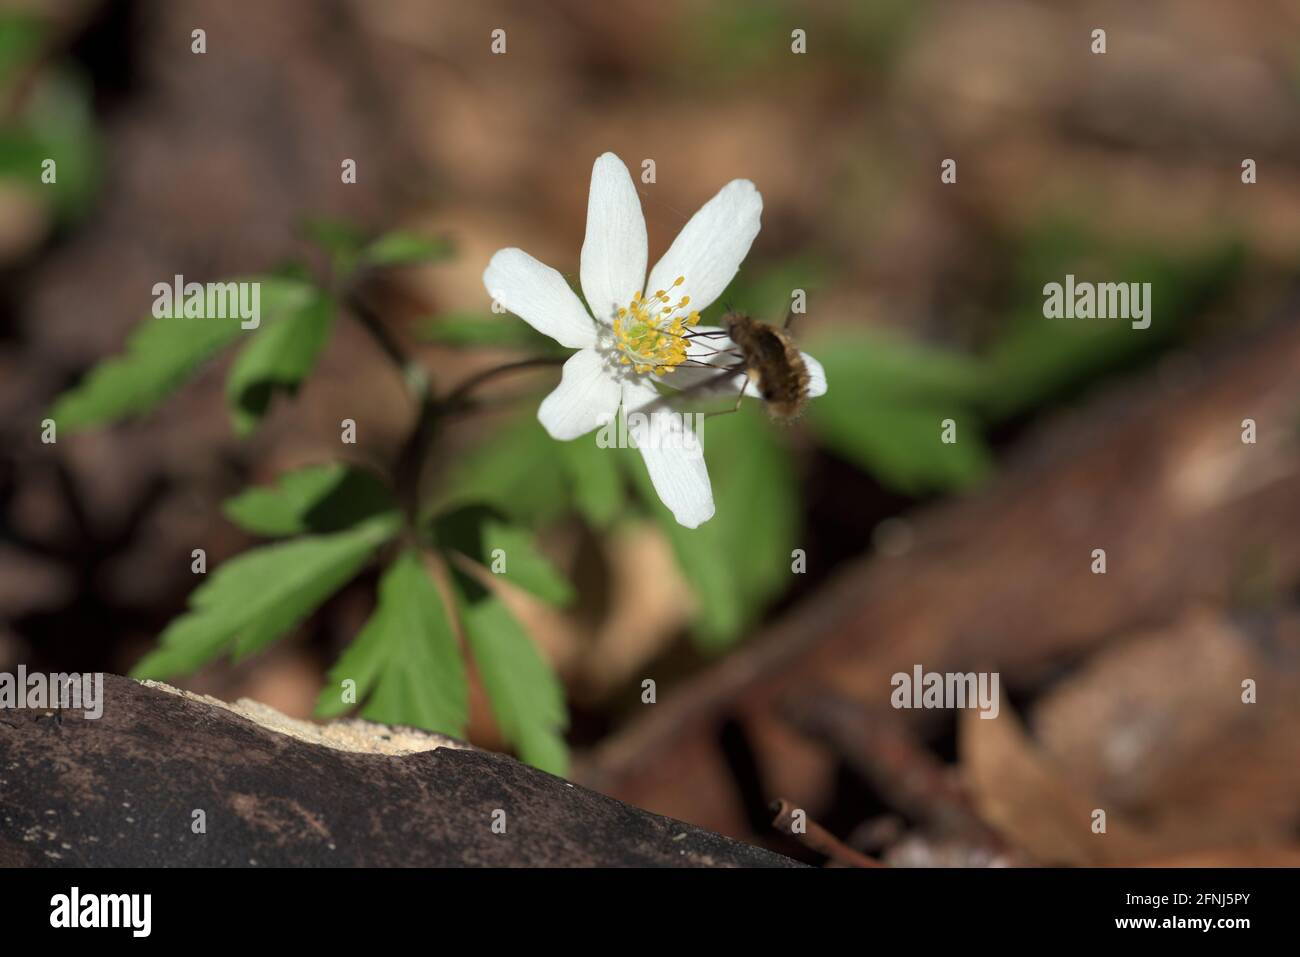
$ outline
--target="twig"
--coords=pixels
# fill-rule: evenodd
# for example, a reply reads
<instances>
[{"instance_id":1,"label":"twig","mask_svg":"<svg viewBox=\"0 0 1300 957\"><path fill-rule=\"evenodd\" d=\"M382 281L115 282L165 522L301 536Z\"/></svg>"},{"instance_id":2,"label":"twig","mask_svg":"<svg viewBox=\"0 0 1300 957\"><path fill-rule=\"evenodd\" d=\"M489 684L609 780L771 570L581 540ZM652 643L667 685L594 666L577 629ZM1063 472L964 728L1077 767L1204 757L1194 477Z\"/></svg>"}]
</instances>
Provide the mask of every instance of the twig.
<instances>
[{"instance_id":1,"label":"twig","mask_svg":"<svg viewBox=\"0 0 1300 957\"><path fill-rule=\"evenodd\" d=\"M883 866L880 862L848 847L787 800L779 798L770 805L775 814L772 824L776 830L792 836L805 846L823 855L836 865L860 868L873 868ZM802 830L796 830L795 813L803 814Z\"/></svg>"},{"instance_id":2,"label":"twig","mask_svg":"<svg viewBox=\"0 0 1300 957\"><path fill-rule=\"evenodd\" d=\"M948 767L926 750L896 718L888 714L871 713L855 702L825 689L814 694L802 694L782 704L780 712L798 730L830 745L856 772L869 781L894 808L942 833L978 845L1004 850L1006 842L982 820Z\"/></svg>"}]
</instances>

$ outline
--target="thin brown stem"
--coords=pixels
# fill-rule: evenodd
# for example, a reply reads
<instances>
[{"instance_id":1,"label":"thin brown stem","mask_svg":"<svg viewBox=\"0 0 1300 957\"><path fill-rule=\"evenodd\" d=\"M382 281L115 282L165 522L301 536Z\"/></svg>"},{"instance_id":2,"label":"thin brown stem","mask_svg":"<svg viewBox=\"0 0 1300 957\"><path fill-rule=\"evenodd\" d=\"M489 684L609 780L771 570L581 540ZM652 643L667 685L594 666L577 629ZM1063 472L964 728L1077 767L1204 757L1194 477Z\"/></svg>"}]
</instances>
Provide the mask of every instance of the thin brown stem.
<instances>
[{"instance_id":1,"label":"thin brown stem","mask_svg":"<svg viewBox=\"0 0 1300 957\"><path fill-rule=\"evenodd\" d=\"M834 865L861 868L883 867L880 862L849 847L841 842L828 831L787 800L779 799L772 803L771 809L775 814L772 824L775 829L793 837L805 846L828 858Z\"/></svg>"},{"instance_id":2,"label":"thin brown stem","mask_svg":"<svg viewBox=\"0 0 1300 957\"><path fill-rule=\"evenodd\" d=\"M782 702L780 712L800 731L833 747L858 774L874 785L891 806L943 834L1003 852L1008 850L1002 838L982 820L967 794L947 767L921 744L903 724L890 716L872 714L855 701L821 688L817 692Z\"/></svg>"}]
</instances>

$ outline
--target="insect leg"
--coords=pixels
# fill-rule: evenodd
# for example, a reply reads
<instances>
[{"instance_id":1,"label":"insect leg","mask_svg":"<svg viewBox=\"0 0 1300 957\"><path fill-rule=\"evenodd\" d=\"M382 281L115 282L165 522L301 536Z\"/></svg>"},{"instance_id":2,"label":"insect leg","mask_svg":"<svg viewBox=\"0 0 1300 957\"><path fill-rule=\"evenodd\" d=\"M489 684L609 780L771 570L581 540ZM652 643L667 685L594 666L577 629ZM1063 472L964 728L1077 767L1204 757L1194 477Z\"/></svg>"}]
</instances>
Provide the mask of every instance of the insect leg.
<instances>
[{"instance_id":1,"label":"insect leg","mask_svg":"<svg viewBox=\"0 0 1300 957\"><path fill-rule=\"evenodd\" d=\"M631 411L647 412L667 407L671 407L677 402L723 384L729 379L745 371L743 362L733 366L715 366L704 364L720 370L718 374L671 393L663 395L647 404ZM748 379L741 392L748 387Z\"/></svg>"},{"instance_id":2,"label":"insect leg","mask_svg":"<svg viewBox=\"0 0 1300 957\"><path fill-rule=\"evenodd\" d=\"M742 403L750 384L748 378L743 387L739 390L735 406L731 409L720 412L710 413L706 414L706 417L714 417L722 415L737 413L740 410Z\"/></svg>"}]
</instances>

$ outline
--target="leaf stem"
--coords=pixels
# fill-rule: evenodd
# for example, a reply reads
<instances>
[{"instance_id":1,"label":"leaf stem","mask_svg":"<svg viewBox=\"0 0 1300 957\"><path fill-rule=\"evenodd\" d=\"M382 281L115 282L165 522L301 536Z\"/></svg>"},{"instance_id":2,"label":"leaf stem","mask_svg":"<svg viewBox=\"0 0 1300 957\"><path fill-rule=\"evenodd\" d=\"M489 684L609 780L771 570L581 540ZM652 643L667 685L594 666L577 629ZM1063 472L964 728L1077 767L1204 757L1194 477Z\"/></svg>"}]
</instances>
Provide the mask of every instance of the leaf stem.
<instances>
[{"instance_id":1,"label":"leaf stem","mask_svg":"<svg viewBox=\"0 0 1300 957\"><path fill-rule=\"evenodd\" d=\"M346 299L349 310L385 354L397 367L414 397L424 396L433 397L433 383L424 366L409 353L399 340L386 326L362 295L354 289L347 294Z\"/></svg>"}]
</instances>

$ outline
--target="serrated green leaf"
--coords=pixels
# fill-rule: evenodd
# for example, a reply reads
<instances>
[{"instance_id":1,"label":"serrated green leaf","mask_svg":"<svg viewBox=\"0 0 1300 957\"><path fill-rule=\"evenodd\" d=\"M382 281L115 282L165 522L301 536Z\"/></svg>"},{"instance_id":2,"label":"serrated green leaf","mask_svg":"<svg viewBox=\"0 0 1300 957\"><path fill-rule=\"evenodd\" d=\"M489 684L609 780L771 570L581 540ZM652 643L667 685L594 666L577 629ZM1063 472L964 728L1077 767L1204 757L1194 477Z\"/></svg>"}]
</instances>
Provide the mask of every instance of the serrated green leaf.
<instances>
[{"instance_id":1,"label":"serrated green leaf","mask_svg":"<svg viewBox=\"0 0 1300 957\"><path fill-rule=\"evenodd\" d=\"M332 535L311 536L254 549L224 563L189 599L190 611L171 623L159 639L159 647L136 665L131 674L136 677L163 678L191 672L232 646L238 658L253 653L301 622L321 603L357 573L377 547L397 533L401 523L385 515Z\"/></svg>"},{"instance_id":2,"label":"serrated green leaf","mask_svg":"<svg viewBox=\"0 0 1300 957\"><path fill-rule=\"evenodd\" d=\"M454 247L446 238L432 237L404 231L395 231L382 236L366 247L361 256L364 265L379 267L392 267L445 260L454 254Z\"/></svg>"},{"instance_id":3,"label":"serrated green leaf","mask_svg":"<svg viewBox=\"0 0 1300 957\"><path fill-rule=\"evenodd\" d=\"M606 529L623 509L625 498L622 474L618 464L619 457L614 450L601 448L591 435L558 444L559 455L569 481L574 504L591 525L597 529Z\"/></svg>"},{"instance_id":4,"label":"serrated green leaf","mask_svg":"<svg viewBox=\"0 0 1300 957\"><path fill-rule=\"evenodd\" d=\"M568 722L563 687L522 626L496 597L485 591L461 572L453 570L453 579L459 598L461 622L494 716L505 739L514 746L523 761L562 777L567 773L568 757L563 734Z\"/></svg>"},{"instance_id":5,"label":"serrated green leaf","mask_svg":"<svg viewBox=\"0 0 1300 957\"><path fill-rule=\"evenodd\" d=\"M984 369L976 359L878 334L862 333L826 335L807 344L807 351L821 360L829 384L828 393L810 402L807 421L821 442L890 487L909 494L966 487L982 479L991 470L992 460L982 436L980 422L972 410L985 388ZM957 425L957 442L943 443L943 420L952 419Z\"/></svg>"},{"instance_id":6,"label":"serrated green leaf","mask_svg":"<svg viewBox=\"0 0 1300 957\"><path fill-rule=\"evenodd\" d=\"M335 314L335 304L328 295L317 292L297 306L269 316L264 315L260 326L231 367L226 390L236 433L243 435L251 431L266 412L275 393L281 391L292 394L312 369L320 352L328 338Z\"/></svg>"},{"instance_id":7,"label":"serrated green leaf","mask_svg":"<svg viewBox=\"0 0 1300 957\"><path fill-rule=\"evenodd\" d=\"M400 509L389 488L369 471L350 465L336 463L305 468L280 476L274 486L249 489L224 503L223 512L234 522L253 534L274 537L310 533L327 533L348 528L366 519L386 513L396 515Z\"/></svg>"},{"instance_id":8,"label":"serrated green leaf","mask_svg":"<svg viewBox=\"0 0 1300 957\"><path fill-rule=\"evenodd\" d=\"M61 428L73 430L101 424L150 411L198 370L202 364L240 334L240 322L236 319L148 319L133 332L121 357L107 360L96 367L81 384L58 398L49 415Z\"/></svg>"},{"instance_id":9,"label":"serrated green leaf","mask_svg":"<svg viewBox=\"0 0 1300 957\"><path fill-rule=\"evenodd\" d=\"M444 600L416 550L408 549L399 556L385 573L379 585L377 607L365 626L329 673L329 682L317 701L316 712L319 717L334 717L350 709L340 692L344 679L355 681L356 700L365 702L362 713L366 718L384 723L411 725L451 735L462 735L468 718L468 689L465 667Z\"/></svg>"},{"instance_id":10,"label":"serrated green leaf","mask_svg":"<svg viewBox=\"0 0 1300 957\"><path fill-rule=\"evenodd\" d=\"M560 606L569 604L574 598L573 587L538 548L533 531L505 522L493 509L481 506L466 506L438 516L433 525L434 537L440 547L455 550L488 569L499 577L549 603Z\"/></svg>"},{"instance_id":11,"label":"serrated green leaf","mask_svg":"<svg viewBox=\"0 0 1300 957\"><path fill-rule=\"evenodd\" d=\"M60 396L48 414L61 428L75 430L149 412L197 371L203 364L242 333L239 318L153 318L145 320L130 334L124 354L98 364L80 385ZM247 281L262 282L263 316L311 290L301 282L273 277L255 277Z\"/></svg>"},{"instance_id":12,"label":"serrated green leaf","mask_svg":"<svg viewBox=\"0 0 1300 957\"><path fill-rule=\"evenodd\" d=\"M541 355L561 355L569 352L553 340L513 316L473 313L446 313L421 322L418 334L423 341L455 348L483 348L520 350Z\"/></svg>"},{"instance_id":13,"label":"serrated green leaf","mask_svg":"<svg viewBox=\"0 0 1300 957\"><path fill-rule=\"evenodd\" d=\"M798 524L796 483L788 452L756 403L737 413L706 418L701 437L713 490L716 511L712 519L695 529L683 528L658 499L639 453L628 449L623 460L637 490L667 534L681 568L699 601L692 634L703 649L716 652L735 642L771 599L788 584Z\"/></svg>"}]
</instances>

